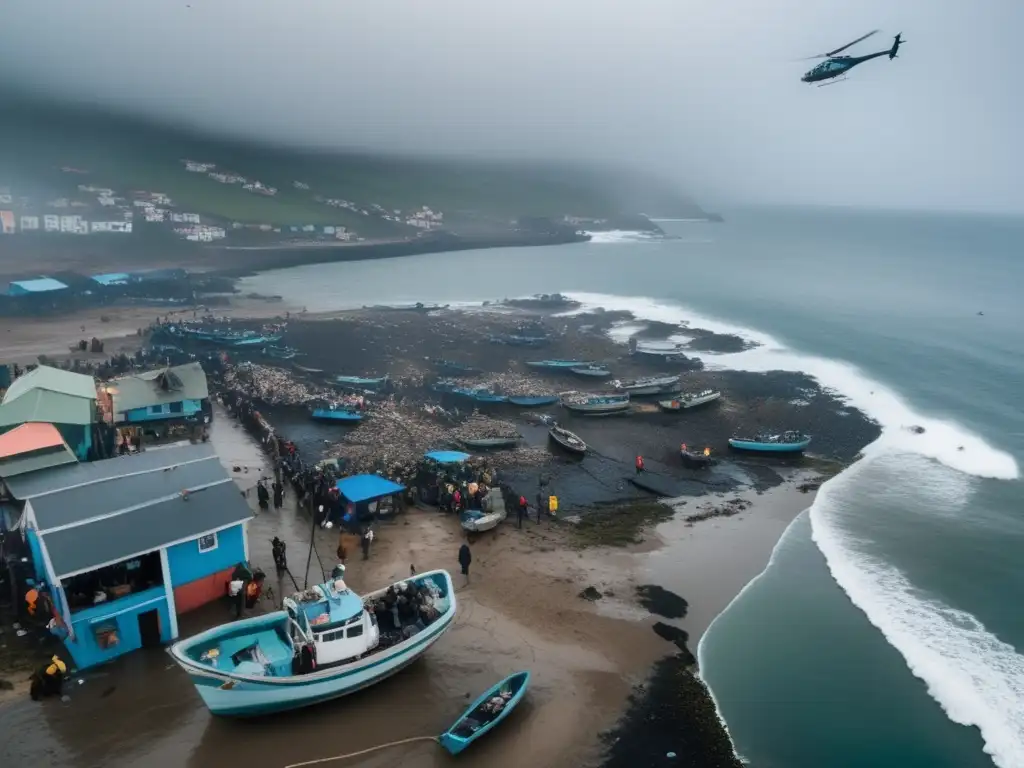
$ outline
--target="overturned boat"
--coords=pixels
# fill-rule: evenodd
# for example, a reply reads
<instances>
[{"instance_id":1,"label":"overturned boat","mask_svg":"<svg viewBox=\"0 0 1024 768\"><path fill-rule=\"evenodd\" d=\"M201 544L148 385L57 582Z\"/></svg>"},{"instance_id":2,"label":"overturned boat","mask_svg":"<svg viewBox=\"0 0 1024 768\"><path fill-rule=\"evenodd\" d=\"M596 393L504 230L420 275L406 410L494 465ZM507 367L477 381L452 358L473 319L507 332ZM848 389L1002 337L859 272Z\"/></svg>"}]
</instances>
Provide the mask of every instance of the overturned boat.
<instances>
[{"instance_id":1,"label":"overturned boat","mask_svg":"<svg viewBox=\"0 0 1024 768\"><path fill-rule=\"evenodd\" d=\"M728 440L730 448L742 451L768 453L800 453L808 447L811 441L811 437L798 431L787 431L779 434L759 433L752 437L733 437Z\"/></svg>"},{"instance_id":2,"label":"overturned boat","mask_svg":"<svg viewBox=\"0 0 1024 768\"><path fill-rule=\"evenodd\" d=\"M708 389L694 394L683 393L669 400L659 401L658 405L662 410L672 412L694 408L716 401L721 398L721 391Z\"/></svg>"},{"instance_id":3,"label":"overturned boat","mask_svg":"<svg viewBox=\"0 0 1024 768\"><path fill-rule=\"evenodd\" d=\"M224 716L256 716L304 707L353 693L393 675L420 657L453 623L456 610L455 590L450 575L442 570L426 572L360 598L343 581L344 566L337 567L334 580L286 598L281 611L225 624L173 644L169 650L174 661L186 671L211 713Z\"/></svg>"}]
</instances>

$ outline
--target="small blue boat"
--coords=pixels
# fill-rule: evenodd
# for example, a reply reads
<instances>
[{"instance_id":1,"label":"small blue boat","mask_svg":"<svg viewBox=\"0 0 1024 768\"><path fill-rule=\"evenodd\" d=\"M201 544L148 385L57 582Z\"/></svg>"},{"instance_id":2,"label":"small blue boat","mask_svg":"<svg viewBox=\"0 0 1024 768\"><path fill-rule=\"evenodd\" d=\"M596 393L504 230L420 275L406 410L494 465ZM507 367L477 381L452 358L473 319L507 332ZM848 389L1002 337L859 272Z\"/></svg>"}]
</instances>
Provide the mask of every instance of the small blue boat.
<instances>
[{"instance_id":1,"label":"small blue boat","mask_svg":"<svg viewBox=\"0 0 1024 768\"><path fill-rule=\"evenodd\" d=\"M528 671L514 673L492 687L469 706L452 727L439 737L439 742L451 755L457 755L463 751L473 742L495 727L518 705L523 698L529 685L530 675Z\"/></svg>"},{"instance_id":2,"label":"small blue boat","mask_svg":"<svg viewBox=\"0 0 1024 768\"><path fill-rule=\"evenodd\" d=\"M508 396L507 400L510 404L522 407L540 407L558 403L560 398L557 394L548 394L545 395Z\"/></svg>"},{"instance_id":3,"label":"small blue boat","mask_svg":"<svg viewBox=\"0 0 1024 768\"><path fill-rule=\"evenodd\" d=\"M344 376L340 375L334 377L334 382L339 385L344 387L371 390L376 390L385 388L388 382L388 376L375 377Z\"/></svg>"},{"instance_id":4,"label":"small blue boat","mask_svg":"<svg viewBox=\"0 0 1024 768\"><path fill-rule=\"evenodd\" d=\"M733 437L728 440L729 446L736 450L752 452L775 453L799 453L805 450L811 442L811 437L797 431L788 431L780 434L773 434L761 433L753 437Z\"/></svg>"},{"instance_id":5,"label":"small blue boat","mask_svg":"<svg viewBox=\"0 0 1024 768\"><path fill-rule=\"evenodd\" d=\"M363 418L363 414L355 410L341 408L337 409L329 408L318 408L313 410L311 415L314 420L331 422L350 423L355 423L360 422Z\"/></svg>"},{"instance_id":6,"label":"small blue boat","mask_svg":"<svg viewBox=\"0 0 1024 768\"><path fill-rule=\"evenodd\" d=\"M530 361L525 364L531 367L552 370L563 370L570 373L573 369L579 369L586 368L592 365L590 361L570 360L542 360L540 361Z\"/></svg>"},{"instance_id":7,"label":"small blue boat","mask_svg":"<svg viewBox=\"0 0 1024 768\"><path fill-rule=\"evenodd\" d=\"M452 626L456 611L455 589L449 574L442 570L428 571L362 597L350 590L343 581L344 566L337 566L333 580L284 599L284 610L223 624L172 645L168 651L175 662L186 671L212 715L243 717L263 715L309 706L350 694L388 678L416 660ZM380 604L390 591L412 597L424 609L399 618Z\"/></svg>"}]
</instances>

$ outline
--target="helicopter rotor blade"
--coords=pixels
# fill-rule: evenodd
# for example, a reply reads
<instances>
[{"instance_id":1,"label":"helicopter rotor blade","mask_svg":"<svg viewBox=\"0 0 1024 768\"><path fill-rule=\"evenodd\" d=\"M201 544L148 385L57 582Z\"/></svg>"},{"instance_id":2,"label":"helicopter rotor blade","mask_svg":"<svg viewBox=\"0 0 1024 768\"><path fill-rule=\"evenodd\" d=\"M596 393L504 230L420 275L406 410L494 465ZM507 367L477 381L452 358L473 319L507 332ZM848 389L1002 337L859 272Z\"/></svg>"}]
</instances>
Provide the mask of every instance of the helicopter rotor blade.
<instances>
[{"instance_id":1,"label":"helicopter rotor blade","mask_svg":"<svg viewBox=\"0 0 1024 768\"><path fill-rule=\"evenodd\" d=\"M875 29L868 33L843 46L825 54L826 57L833 56L879 32L881 30Z\"/></svg>"}]
</instances>

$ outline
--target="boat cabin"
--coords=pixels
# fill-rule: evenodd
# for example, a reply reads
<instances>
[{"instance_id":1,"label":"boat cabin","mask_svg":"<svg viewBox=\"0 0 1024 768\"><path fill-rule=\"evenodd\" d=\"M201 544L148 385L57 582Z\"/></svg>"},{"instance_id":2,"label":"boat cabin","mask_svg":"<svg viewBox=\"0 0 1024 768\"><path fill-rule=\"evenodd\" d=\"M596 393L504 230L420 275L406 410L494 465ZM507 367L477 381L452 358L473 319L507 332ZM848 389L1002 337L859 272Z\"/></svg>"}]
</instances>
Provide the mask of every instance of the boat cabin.
<instances>
[{"instance_id":1,"label":"boat cabin","mask_svg":"<svg viewBox=\"0 0 1024 768\"><path fill-rule=\"evenodd\" d=\"M379 641L379 631L375 618L365 610L363 600L348 588L341 577L285 599L284 606L288 614L293 642L297 644L313 643L318 667L354 660L376 647Z\"/></svg>"}]
</instances>

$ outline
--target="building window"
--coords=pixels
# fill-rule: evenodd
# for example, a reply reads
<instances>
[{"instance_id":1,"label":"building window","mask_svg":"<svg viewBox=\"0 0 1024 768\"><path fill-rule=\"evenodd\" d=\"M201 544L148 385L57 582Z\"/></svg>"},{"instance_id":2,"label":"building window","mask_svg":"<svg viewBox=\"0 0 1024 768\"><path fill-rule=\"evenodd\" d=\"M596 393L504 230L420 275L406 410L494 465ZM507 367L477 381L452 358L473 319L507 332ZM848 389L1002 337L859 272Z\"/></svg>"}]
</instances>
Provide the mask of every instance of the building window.
<instances>
[{"instance_id":1,"label":"building window","mask_svg":"<svg viewBox=\"0 0 1024 768\"><path fill-rule=\"evenodd\" d=\"M119 637L116 623L108 623L93 627L94 638L98 647L102 650L107 650L116 647L119 643Z\"/></svg>"},{"instance_id":2,"label":"building window","mask_svg":"<svg viewBox=\"0 0 1024 768\"><path fill-rule=\"evenodd\" d=\"M179 401L180 402L173 402L169 404L169 409L171 413L183 413L183 403Z\"/></svg>"},{"instance_id":3,"label":"building window","mask_svg":"<svg viewBox=\"0 0 1024 768\"><path fill-rule=\"evenodd\" d=\"M217 548L218 544L217 533L211 533L206 535L202 536L197 539L198 543L198 549L200 553L203 553L211 551Z\"/></svg>"}]
</instances>

